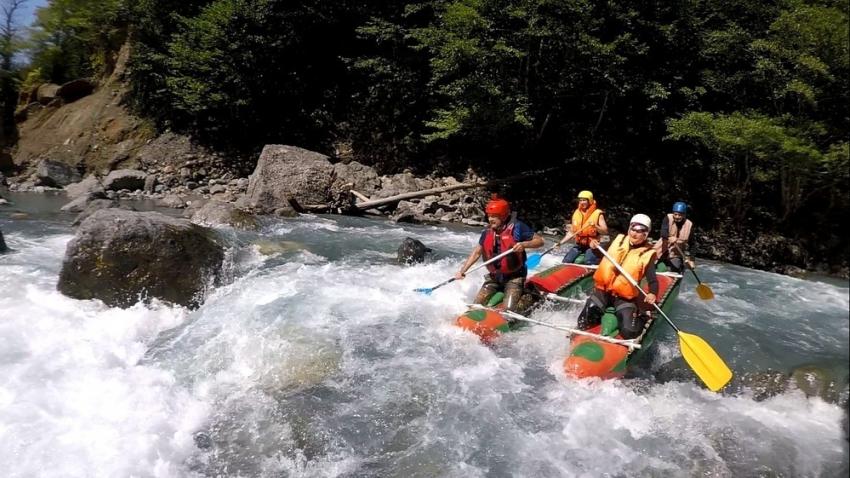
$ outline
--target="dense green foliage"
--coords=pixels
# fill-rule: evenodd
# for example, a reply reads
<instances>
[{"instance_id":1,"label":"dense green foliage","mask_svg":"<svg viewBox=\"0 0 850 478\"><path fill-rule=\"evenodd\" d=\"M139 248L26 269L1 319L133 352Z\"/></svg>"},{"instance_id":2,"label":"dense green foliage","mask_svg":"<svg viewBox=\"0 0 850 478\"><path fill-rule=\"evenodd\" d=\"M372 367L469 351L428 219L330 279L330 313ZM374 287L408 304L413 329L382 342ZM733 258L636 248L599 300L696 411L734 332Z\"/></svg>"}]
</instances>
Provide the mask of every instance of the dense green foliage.
<instances>
[{"instance_id":1,"label":"dense green foliage","mask_svg":"<svg viewBox=\"0 0 850 478\"><path fill-rule=\"evenodd\" d=\"M111 71L116 53L126 38L128 21L128 12L124 0L51 0L46 7L38 8L31 30L29 47L32 55L32 66L40 71L43 80L59 84L82 77L98 77Z\"/></svg>"},{"instance_id":2,"label":"dense green foliage","mask_svg":"<svg viewBox=\"0 0 850 478\"><path fill-rule=\"evenodd\" d=\"M850 137L850 71L847 0L653 0L631 1L548 0L424 0L416 2L335 0L291 1L275 0L53 0L37 16L33 63L53 82L97 72L115 50L123 25L132 25L131 106L161 127L187 132L220 148L252 155L269 142L294 144L328 153L351 150L350 157L391 171L409 167L423 171L453 172L472 166L493 177L545 165L558 167L557 183L569 192L591 187L607 200L661 212L676 199L691 202L704 225L748 220L754 227L786 231L819 229L834 232L840 216L850 211L846 191Z\"/></svg>"}]
</instances>

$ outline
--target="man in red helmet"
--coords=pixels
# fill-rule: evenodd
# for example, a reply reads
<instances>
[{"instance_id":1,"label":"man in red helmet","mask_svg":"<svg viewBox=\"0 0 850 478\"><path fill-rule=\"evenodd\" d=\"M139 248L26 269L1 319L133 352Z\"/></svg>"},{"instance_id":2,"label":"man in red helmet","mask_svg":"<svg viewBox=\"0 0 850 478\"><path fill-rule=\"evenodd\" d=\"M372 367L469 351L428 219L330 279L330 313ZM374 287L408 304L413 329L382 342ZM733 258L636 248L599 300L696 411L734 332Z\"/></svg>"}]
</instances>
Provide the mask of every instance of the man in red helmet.
<instances>
[{"instance_id":1,"label":"man in red helmet","mask_svg":"<svg viewBox=\"0 0 850 478\"><path fill-rule=\"evenodd\" d=\"M475 300L477 304L486 305L493 296L501 290L504 294L504 304L508 310L515 311L522 295L527 274L525 249L542 247L544 243L543 239L522 222L510 218L510 208L507 201L500 199L494 199L487 204L486 211L490 226L482 232L478 244L472 252L466 262L455 275L456 280L463 280L465 273L483 254L485 261L511 248L515 252L487 266L489 273Z\"/></svg>"}]
</instances>

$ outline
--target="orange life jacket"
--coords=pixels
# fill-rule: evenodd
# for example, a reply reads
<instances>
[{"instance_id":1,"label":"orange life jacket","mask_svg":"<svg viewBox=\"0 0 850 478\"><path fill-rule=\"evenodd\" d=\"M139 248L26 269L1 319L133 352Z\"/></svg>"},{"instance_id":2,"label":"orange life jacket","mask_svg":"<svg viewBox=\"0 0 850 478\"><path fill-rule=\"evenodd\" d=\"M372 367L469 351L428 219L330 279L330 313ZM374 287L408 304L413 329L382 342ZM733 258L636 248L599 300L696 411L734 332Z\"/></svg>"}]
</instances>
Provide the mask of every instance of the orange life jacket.
<instances>
[{"instance_id":1,"label":"orange life jacket","mask_svg":"<svg viewBox=\"0 0 850 478\"><path fill-rule=\"evenodd\" d=\"M572 215L571 230L575 235L575 243L584 246L589 246L590 240L599 236L596 226L599 218L603 211L596 208L596 201L591 201L586 212L582 212L578 207ZM590 221L595 225L582 230Z\"/></svg>"},{"instance_id":2,"label":"orange life jacket","mask_svg":"<svg viewBox=\"0 0 850 478\"><path fill-rule=\"evenodd\" d=\"M647 244L632 248L627 236L620 234L612 242L607 251L609 256L613 258L638 284L644 278L646 270L650 263L654 262L656 257L654 249ZM597 270L593 276L596 288L614 295L626 300L631 300L637 297L639 292L617 269L607 258L603 258Z\"/></svg>"},{"instance_id":3,"label":"orange life jacket","mask_svg":"<svg viewBox=\"0 0 850 478\"><path fill-rule=\"evenodd\" d=\"M486 261L505 251L514 247L517 242L513 236L514 226L514 222L510 222L500 233L496 233L492 227L488 227L483 246L483 250L484 260ZM499 273L504 274L509 274L518 271L524 267L526 259L525 251L510 254L493 263L486 266L489 272L493 274ZM500 246L500 252L495 252L496 237L498 234Z\"/></svg>"},{"instance_id":4,"label":"orange life jacket","mask_svg":"<svg viewBox=\"0 0 850 478\"><path fill-rule=\"evenodd\" d=\"M670 248L668 241L671 239L678 239L679 246L684 252L685 245L690 237L692 225L691 221L687 219L685 220L681 230L678 229L672 214L668 214L668 230L669 236L666 238L662 237L656 243L654 247L659 257L663 257L664 253L668 253L670 257L678 257L680 255L675 247Z\"/></svg>"}]
</instances>

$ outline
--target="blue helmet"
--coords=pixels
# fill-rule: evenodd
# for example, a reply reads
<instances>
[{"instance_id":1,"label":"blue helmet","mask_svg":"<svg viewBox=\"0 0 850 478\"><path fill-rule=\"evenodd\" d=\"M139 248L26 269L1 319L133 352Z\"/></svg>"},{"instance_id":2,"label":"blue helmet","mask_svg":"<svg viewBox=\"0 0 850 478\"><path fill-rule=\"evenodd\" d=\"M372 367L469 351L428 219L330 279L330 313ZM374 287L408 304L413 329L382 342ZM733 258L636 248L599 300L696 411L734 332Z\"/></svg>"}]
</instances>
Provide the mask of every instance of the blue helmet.
<instances>
[{"instance_id":1,"label":"blue helmet","mask_svg":"<svg viewBox=\"0 0 850 478\"><path fill-rule=\"evenodd\" d=\"M687 205L683 202L677 202L673 205L672 212L677 213L686 214L687 210Z\"/></svg>"}]
</instances>

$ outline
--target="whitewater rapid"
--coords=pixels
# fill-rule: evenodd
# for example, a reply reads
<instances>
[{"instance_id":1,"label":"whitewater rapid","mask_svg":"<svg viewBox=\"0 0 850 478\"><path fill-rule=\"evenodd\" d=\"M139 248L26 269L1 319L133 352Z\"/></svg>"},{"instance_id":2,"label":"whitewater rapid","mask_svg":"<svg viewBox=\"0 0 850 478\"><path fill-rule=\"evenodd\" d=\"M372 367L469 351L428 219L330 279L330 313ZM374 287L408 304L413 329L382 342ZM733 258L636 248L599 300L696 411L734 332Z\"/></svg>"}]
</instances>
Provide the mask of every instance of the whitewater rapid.
<instances>
[{"instance_id":1,"label":"whitewater rapid","mask_svg":"<svg viewBox=\"0 0 850 478\"><path fill-rule=\"evenodd\" d=\"M489 348L451 324L480 286L478 274L424 296L411 289L436 285L451 276L476 242L478 233L469 229L398 225L356 218L304 217L275 223L258 235L241 237L242 248L231 255L238 275L234 282L212 292L201 309L192 311L157 303L122 310L64 297L54 289L64 252L73 230L60 220L33 218L27 226L0 219L11 253L0 257L0 461L12 477L183 477L206 476L402 477L421 476L493 477L704 476L838 476L848 453L841 426L842 408L794 390L758 403L746 392L733 396L712 393L689 381L654 382L651 374L679 355L676 336L667 329L638 378L616 381L569 381L561 371L568 344L562 332L532 326L505 337ZM790 368L815 362L833 370L840 380L847 372L850 323L847 284L798 279L715 263L700 264L700 279L712 286L717 300L700 302L692 278L686 278L673 317L681 328L708 341L736 373ZM437 250L435 261L412 267L394 265L395 250L408 235ZM534 318L574 324L577 307L536 312ZM271 255L261 254L258 242L288 242ZM539 271L560 259L547 256Z\"/></svg>"}]
</instances>

